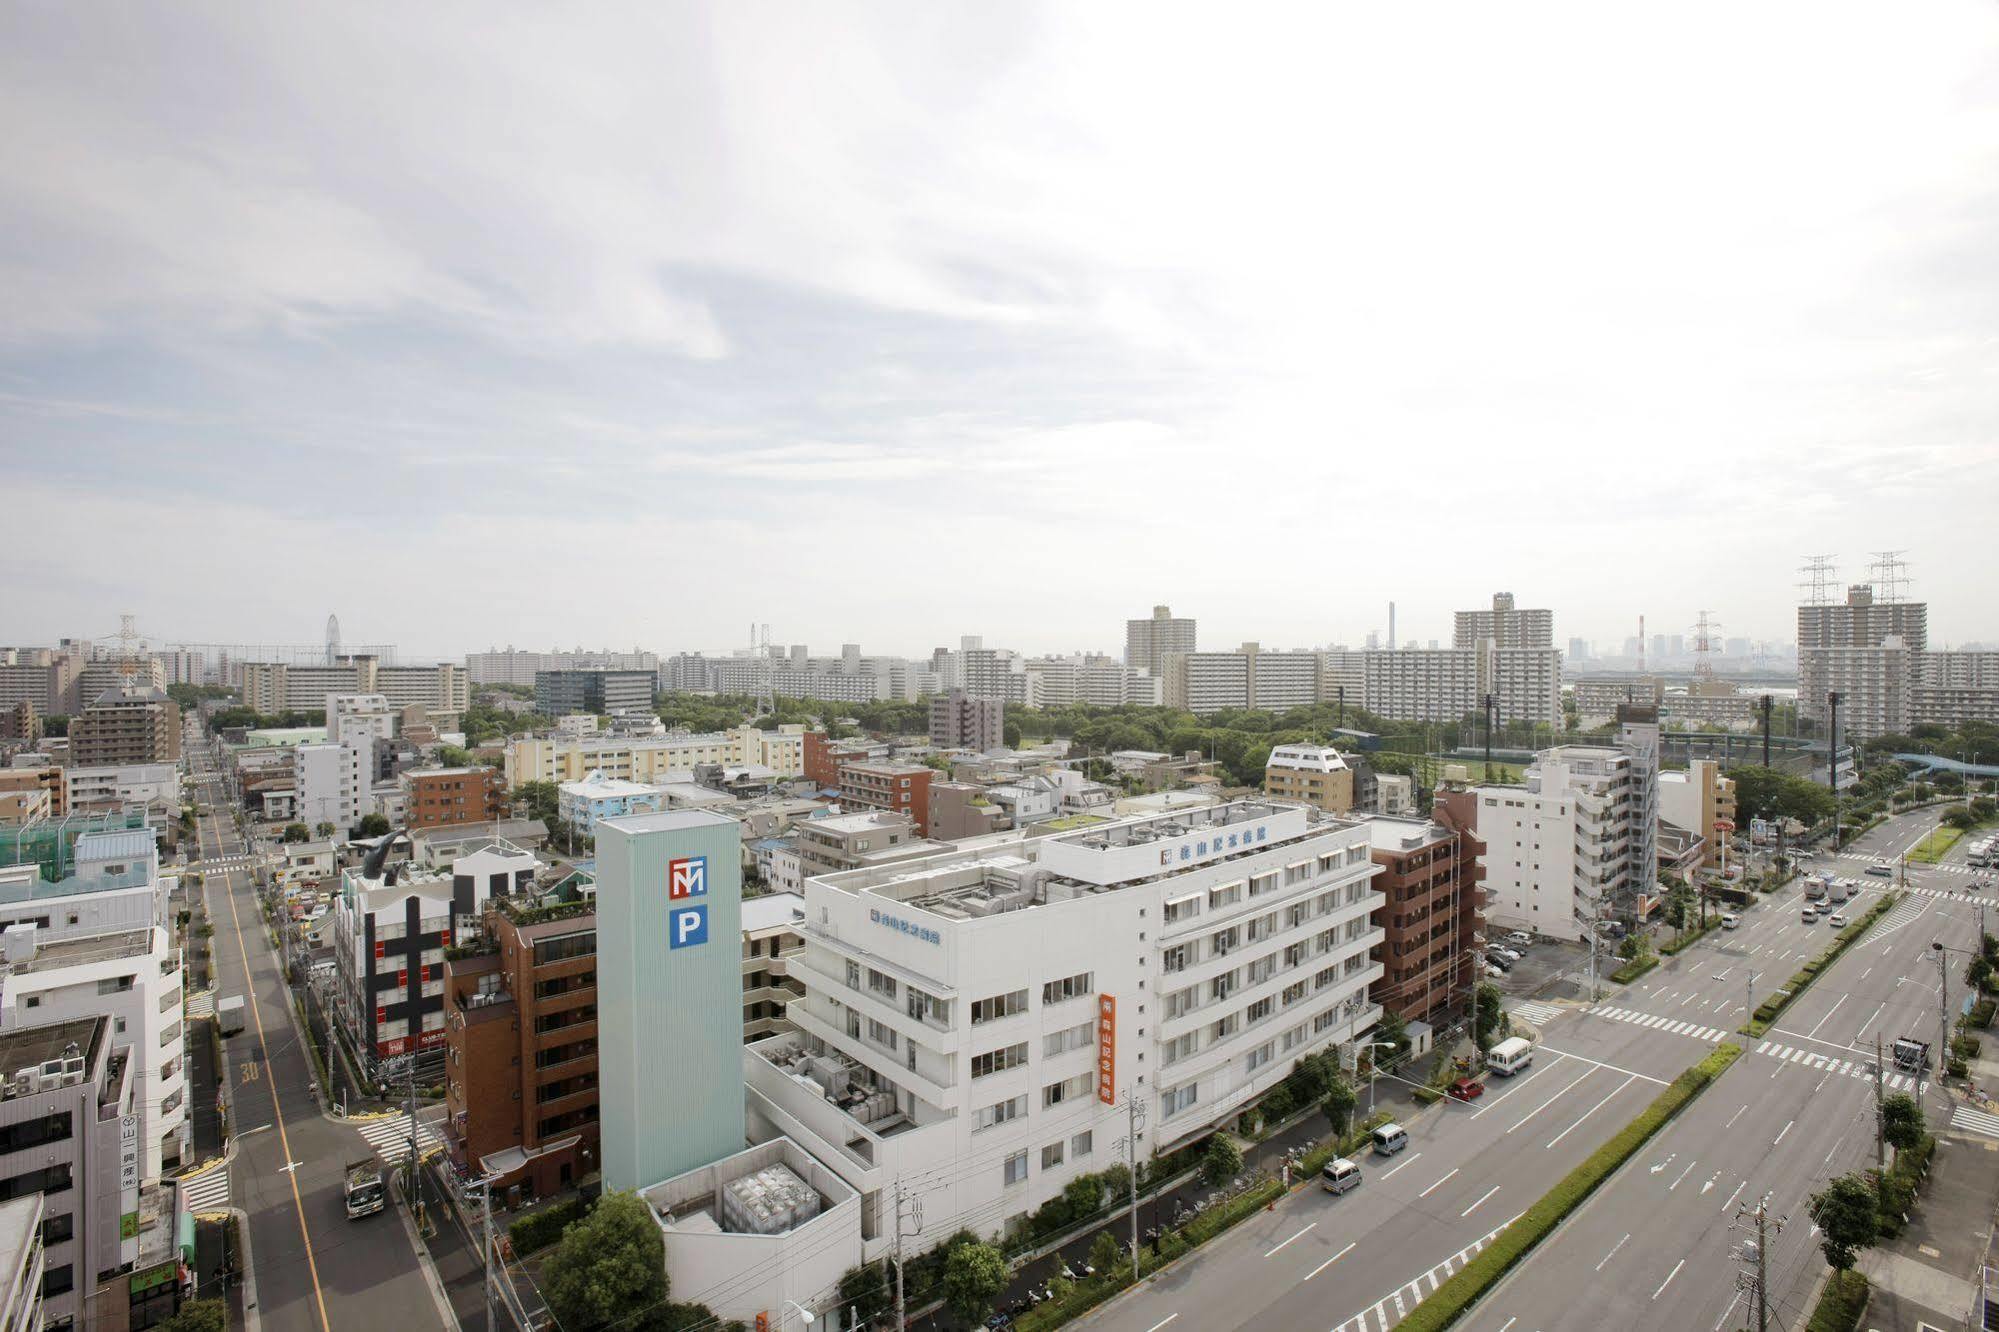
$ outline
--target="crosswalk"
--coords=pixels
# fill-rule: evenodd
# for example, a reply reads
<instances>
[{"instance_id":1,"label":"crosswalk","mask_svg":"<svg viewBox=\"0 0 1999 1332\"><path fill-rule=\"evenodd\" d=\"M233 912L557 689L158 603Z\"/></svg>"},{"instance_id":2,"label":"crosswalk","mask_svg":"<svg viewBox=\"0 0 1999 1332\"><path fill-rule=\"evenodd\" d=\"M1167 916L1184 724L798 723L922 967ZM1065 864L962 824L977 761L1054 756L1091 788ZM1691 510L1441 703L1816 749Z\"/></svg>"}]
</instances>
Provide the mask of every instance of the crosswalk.
<instances>
[{"instance_id":1,"label":"crosswalk","mask_svg":"<svg viewBox=\"0 0 1999 1332\"><path fill-rule=\"evenodd\" d=\"M1986 901L1985 896L1973 890L1950 890L1911 885L1902 891L1926 897L1959 901Z\"/></svg>"},{"instance_id":2,"label":"crosswalk","mask_svg":"<svg viewBox=\"0 0 1999 1332\"><path fill-rule=\"evenodd\" d=\"M1517 1215L1453 1255L1333 1328L1331 1332L1388 1332L1412 1310L1481 1251L1516 1219Z\"/></svg>"},{"instance_id":3,"label":"crosswalk","mask_svg":"<svg viewBox=\"0 0 1999 1332\"><path fill-rule=\"evenodd\" d=\"M1887 932L1898 928L1921 915L1926 908L1922 902L1912 895L1901 901L1882 919L1873 932L1873 938L1878 939Z\"/></svg>"},{"instance_id":4,"label":"crosswalk","mask_svg":"<svg viewBox=\"0 0 1999 1332\"><path fill-rule=\"evenodd\" d=\"M1804 1068L1829 1071L1842 1076L1849 1076L1872 1080L1874 1075L1872 1061L1858 1058L1846 1058L1766 1040L1756 1046L1755 1053ZM1900 1072L1885 1072L1881 1080L1888 1090L1907 1092L1915 1089L1917 1081Z\"/></svg>"},{"instance_id":5,"label":"crosswalk","mask_svg":"<svg viewBox=\"0 0 1999 1332\"><path fill-rule=\"evenodd\" d=\"M230 1189L229 1170L227 1160L219 1160L191 1175L180 1177L179 1186L185 1210L194 1215L224 1210L229 1206Z\"/></svg>"},{"instance_id":6,"label":"crosswalk","mask_svg":"<svg viewBox=\"0 0 1999 1332\"><path fill-rule=\"evenodd\" d=\"M1569 1009L1561 1005L1542 1001L1525 1001L1512 1006L1508 1012L1528 1024L1539 1027L1545 1025Z\"/></svg>"},{"instance_id":7,"label":"crosswalk","mask_svg":"<svg viewBox=\"0 0 1999 1332\"><path fill-rule=\"evenodd\" d=\"M185 1015L190 1020L213 1018L216 994L216 990L212 987L190 994L186 997Z\"/></svg>"},{"instance_id":8,"label":"crosswalk","mask_svg":"<svg viewBox=\"0 0 1999 1332\"><path fill-rule=\"evenodd\" d=\"M1974 1110L1964 1106L1959 1106L1952 1112L1951 1127L1999 1139L1999 1117L1986 1112Z\"/></svg>"},{"instance_id":9,"label":"crosswalk","mask_svg":"<svg viewBox=\"0 0 1999 1332\"><path fill-rule=\"evenodd\" d=\"M1670 1018L1660 1014L1648 1014L1613 1006L1600 1006L1590 1011L1598 1015L1642 1027L1717 1043L1730 1034L1725 1030L1684 1020Z\"/></svg>"},{"instance_id":10,"label":"crosswalk","mask_svg":"<svg viewBox=\"0 0 1999 1332\"><path fill-rule=\"evenodd\" d=\"M385 1160L400 1160L407 1156L410 1133L408 1114L397 1114L353 1123L361 1136L375 1152ZM427 1156L444 1147L440 1119L419 1118L416 1126L419 1156Z\"/></svg>"}]
</instances>

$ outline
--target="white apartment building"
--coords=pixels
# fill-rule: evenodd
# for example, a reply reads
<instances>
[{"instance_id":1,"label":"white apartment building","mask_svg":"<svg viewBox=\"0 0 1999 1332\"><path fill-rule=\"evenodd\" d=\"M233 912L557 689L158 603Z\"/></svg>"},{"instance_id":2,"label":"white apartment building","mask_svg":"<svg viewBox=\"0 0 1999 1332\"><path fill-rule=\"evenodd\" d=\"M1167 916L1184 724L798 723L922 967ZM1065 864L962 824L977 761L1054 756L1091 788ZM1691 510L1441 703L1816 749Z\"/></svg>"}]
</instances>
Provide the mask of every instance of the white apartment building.
<instances>
[{"instance_id":1,"label":"white apartment building","mask_svg":"<svg viewBox=\"0 0 1999 1332\"><path fill-rule=\"evenodd\" d=\"M1170 655L1194 654L1197 650L1197 624L1193 618L1175 618L1167 605L1155 605L1149 618L1127 620L1126 625L1125 665L1156 678L1163 674L1166 657Z\"/></svg>"},{"instance_id":2,"label":"white apartment building","mask_svg":"<svg viewBox=\"0 0 1999 1332\"><path fill-rule=\"evenodd\" d=\"M1194 652L1167 654L1163 668L1162 695L1166 706L1206 715L1227 709L1247 708L1251 694L1251 659L1239 652Z\"/></svg>"},{"instance_id":3,"label":"white apartment building","mask_svg":"<svg viewBox=\"0 0 1999 1332\"><path fill-rule=\"evenodd\" d=\"M1637 826L1648 803L1656 816L1656 780L1647 801L1642 762L1618 747L1564 746L1544 751L1526 771L1521 785L1478 787L1477 833L1486 843L1484 858L1487 919L1496 928L1521 928L1557 939L1587 939L1586 922L1609 917L1619 898L1653 891L1657 868L1645 871L1644 846L1656 843L1656 827L1648 835Z\"/></svg>"},{"instance_id":4,"label":"white apartment building","mask_svg":"<svg viewBox=\"0 0 1999 1332\"><path fill-rule=\"evenodd\" d=\"M328 664L296 664L280 662L244 662L236 664L245 705L264 715L292 710L309 711L322 708L328 695L381 695L395 708L418 704L433 714L461 714L470 704L470 684L464 669L449 662L427 667L383 665L374 657L359 656Z\"/></svg>"},{"instance_id":5,"label":"white apartment building","mask_svg":"<svg viewBox=\"0 0 1999 1332\"><path fill-rule=\"evenodd\" d=\"M684 774L705 763L727 766L762 765L784 778L803 773L804 727L793 724L768 732L747 725L723 732L696 734L683 732L651 737L598 736L564 737L517 737L508 747L506 773L510 784L539 780L556 782L581 781L594 769L609 778L652 783L686 779L668 774Z\"/></svg>"},{"instance_id":6,"label":"white apartment building","mask_svg":"<svg viewBox=\"0 0 1999 1332\"><path fill-rule=\"evenodd\" d=\"M372 747L323 742L298 745L294 751L294 774L297 797L296 808L301 820L315 827L323 822L333 825L340 839L367 814L376 812L372 775Z\"/></svg>"},{"instance_id":7,"label":"white apartment building","mask_svg":"<svg viewBox=\"0 0 1999 1332\"><path fill-rule=\"evenodd\" d=\"M1455 612L1453 645L1459 649L1475 647L1485 640L1501 648L1550 648L1554 647L1552 610L1517 608L1513 593L1502 592L1493 594L1490 609Z\"/></svg>"},{"instance_id":8,"label":"white apartment building","mask_svg":"<svg viewBox=\"0 0 1999 1332\"><path fill-rule=\"evenodd\" d=\"M1319 695L1322 702L1344 701L1347 706L1357 708L1364 706L1366 697L1365 653L1341 647L1337 647L1317 653L1320 663Z\"/></svg>"},{"instance_id":9,"label":"white apartment building","mask_svg":"<svg viewBox=\"0 0 1999 1332\"><path fill-rule=\"evenodd\" d=\"M393 739L398 711L384 694L370 694L328 695L324 700L327 740L333 743L371 746L376 741Z\"/></svg>"},{"instance_id":10,"label":"white apartment building","mask_svg":"<svg viewBox=\"0 0 1999 1332\"><path fill-rule=\"evenodd\" d=\"M16 923L0 934L0 1029L30 1027L68 1020L107 1017L117 1041L130 1045L137 1075L135 1103L144 1122L140 1128L140 1168L144 1179L158 1179L164 1168L179 1164L189 1145L181 956L167 929L155 926L103 934L47 939L33 923Z\"/></svg>"},{"instance_id":11,"label":"white apartment building","mask_svg":"<svg viewBox=\"0 0 1999 1332\"><path fill-rule=\"evenodd\" d=\"M790 1136L862 1194L862 1237L872 1258L892 1241L892 1183L921 1200L927 1233L1000 1232L1055 1196L1078 1174L1105 1169L1127 1127L1126 1096L1145 1105L1139 1155L1146 1158L1197 1139L1285 1077L1302 1055L1358 1040L1379 1018L1367 990L1383 969L1370 954L1383 935L1370 918L1381 904L1365 826L1294 806L1246 801L1118 822L1041 840L994 842L918 860L807 879L803 951L789 966L806 991L787 1011L798 1032L753 1044L744 1052L751 1137Z\"/></svg>"},{"instance_id":12,"label":"white apartment building","mask_svg":"<svg viewBox=\"0 0 1999 1332\"><path fill-rule=\"evenodd\" d=\"M979 698L996 699L1012 704L1031 707L1040 706L1036 677L1027 672L1025 660L1011 650L975 647L961 650L962 687L968 695Z\"/></svg>"},{"instance_id":13,"label":"white apartment building","mask_svg":"<svg viewBox=\"0 0 1999 1332\"><path fill-rule=\"evenodd\" d=\"M1396 720L1453 721L1481 711L1485 694L1494 694L1500 722L1527 721L1554 725L1561 721L1562 658L1559 650L1540 648L1500 648L1488 642L1473 648L1372 650L1362 653L1365 689L1364 706L1373 713Z\"/></svg>"},{"instance_id":14,"label":"white apartment building","mask_svg":"<svg viewBox=\"0 0 1999 1332\"><path fill-rule=\"evenodd\" d=\"M537 671L584 669L607 669L659 671L660 661L656 653L635 649L629 652L609 651L590 652L582 650L540 652L516 649L511 646L505 650L495 649L467 654L464 672L471 685L501 684L533 687Z\"/></svg>"},{"instance_id":15,"label":"white apartment building","mask_svg":"<svg viewBox=\"0 0 1999 1332\"><path fill-rule=\"evenodd\" d=\"M177 764L169 762L63 769L65 808L73 812L95 805L145 804L155 809L174 811L179 807L179 770Z\"/></svg>"}]
</instances>

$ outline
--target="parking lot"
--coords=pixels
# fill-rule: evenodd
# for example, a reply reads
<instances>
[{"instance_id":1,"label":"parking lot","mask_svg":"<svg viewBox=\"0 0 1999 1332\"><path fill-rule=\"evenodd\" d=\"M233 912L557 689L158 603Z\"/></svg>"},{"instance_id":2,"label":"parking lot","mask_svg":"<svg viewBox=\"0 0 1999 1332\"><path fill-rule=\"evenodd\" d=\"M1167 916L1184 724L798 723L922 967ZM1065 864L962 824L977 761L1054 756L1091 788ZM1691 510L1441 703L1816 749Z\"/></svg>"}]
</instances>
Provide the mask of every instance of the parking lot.
<instances>
[{"instance_id":1,"label":"parking lot","mask_svg":"<svg viewBox=\"0 0 1999 1332\"><path fill-rule=\"evenodd\" d=\"M1530 945L1518 949L1523 955L1520 961L1512 965L1509 973L1487 977L1504 994L1510 997L1558 999L1584 997L1587 981L1588 951L1586 945L1542 938ZM1607 971L1618 965L1608 947L1599 954L1599 965ZM1490 936L1490 943L1496 946L1517 947L1506 943L1499 933Z\"/></svg>"}]
</instances>

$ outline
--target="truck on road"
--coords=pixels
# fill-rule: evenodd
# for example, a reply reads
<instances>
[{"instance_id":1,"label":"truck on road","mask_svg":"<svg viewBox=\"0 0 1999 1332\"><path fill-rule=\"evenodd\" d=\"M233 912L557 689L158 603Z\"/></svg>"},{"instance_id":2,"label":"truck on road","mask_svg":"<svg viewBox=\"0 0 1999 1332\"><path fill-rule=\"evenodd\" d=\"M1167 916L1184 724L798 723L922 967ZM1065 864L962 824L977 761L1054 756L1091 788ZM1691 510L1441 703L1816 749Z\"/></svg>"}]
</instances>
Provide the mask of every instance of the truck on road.
<instances>
[{"instance_id":1,"label":"truck on road","mask_svg":"<svg viewBox=\"0 0 1999 1332\"><path fill-rule=\"evenodd\" d=\"M1930 1043L1910 1038L1897 1038L1893 1045L1893 1055L1896 1065L1903 1070L1920 1075L1928 1064L1930 1048Z\"/></svg>"},{"instance_id":2,"label":"truck on road","mask_svg":"<svg viewBox=\"0 0 1999 1332\"><path fill-rule=\"evenodd\" d=\"M244 999L240 996L226 996L218 999L215 1004L215 1014L220 1036L228 1037L241 1033L244 1028Z\"/></svg>"},{"instance_id":3,"label":"truck on road","mask_svg":"<svg viewBox=\"0 0 1999 1332\"><path fill-rule=\"evenodd\" d=\"M378 1160L372 1157L361 1161L349 1163L346 1169L344 1186L346 1212L349 1219L355 1219L381 1211L386 1204L387 1192L383 1170Z\"/></svg>"}]
</instances>

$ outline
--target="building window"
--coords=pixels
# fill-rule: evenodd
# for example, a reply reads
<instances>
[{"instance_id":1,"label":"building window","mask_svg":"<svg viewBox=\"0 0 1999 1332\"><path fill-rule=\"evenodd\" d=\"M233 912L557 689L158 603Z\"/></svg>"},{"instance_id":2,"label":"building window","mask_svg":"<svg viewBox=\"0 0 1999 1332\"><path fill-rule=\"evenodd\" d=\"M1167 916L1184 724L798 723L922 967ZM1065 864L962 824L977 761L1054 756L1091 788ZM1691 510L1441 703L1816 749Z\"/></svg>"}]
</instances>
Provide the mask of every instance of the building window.
<instances>
[{"instance_id":1,"label":"building window","mask_svg":"<svg viewBox=\"0 0 1999 1332\"><path fill-rule=\"evenodd\" d=\"M1040 1167L1044 1172L1061 1165L1064 1159L1064 1142L1058 1141L1044 1146L1041 1151Z\"/></svg>"},{"instance_id":2,"label":"building window","mask_svg":"<svg viewBox=\"0 0 1999 1332\"><path fill-rule=\"evenodd\" d=\"M977 1113L974 1131L981 1131L1023 1116L1027 1113L1027 1099L1024 1094L982 1109Z\"/></svg>"},{"instance_id":3,"label":"building window","mask_svg":"<svg viewBox=\"0 0 1999 1332\"><path fill-rule=\"evenodd\" d=\"M1189 1083L1184 1086L1168 1090L1162 1093L1162 1117L1171 1118L1192 1108L1198 1102L1198 1083Z\"/></svg>"},{"instance_id":4,"label":"building window","mask_svg":"<svg viewBox=\"0 0 1999 1332\"><path fill-rule=\"evenodd\" d=\"M1079 1159L1089 1156L1093 1150L1093 1132L1087 1130L1073 1136L1070 1141L1070 1154L1072 1158Z\"/></svg>"},{"instance_id":5,"label":"building window","mask_svg":"<svg viewBox=\"0 0 1999 1332\"><path fill-rule=\"evenodd\" d=\"M1045 983L1042 992L1042 1001L1044 1005L1056 1004L1093 994L1093 972L1085 972L1059 980Z\"/></svg>"},{"instance_id":6,"label":"building window","mask_svg":"<svg viewBox=\"0 0 1999 1332\"><path fill-rule=\"evenodd\" d=\"M1274 1056L1274 1048L1272 1043L1267 1042L1249 1052L1247 1068L1249 1072L1253 1073L1270 1063Z\"/></svg>"},{"instance_id":7,"label":"building window","mask_svg":"<svg viewBox=\"0 0 1999 1332\"><path fill-rule=\"evenodd\" d=\"M1023 1065L1027 1062L1027 1043L1019 1043L1007 1047L973 1056L971 1062L971 1078L976 1079Z\"/></svg>"},{"instance_id":8,"label":"building window","mask_svg":"<svg viewBox=\"0 0 1999 1332\"><path fill-rule=\"evenodd\" d=\"M1096 1024L1092 1020L1061 1031L1047 1034L1044 1038L1044 1057L1056 1056L1071 1050L1087 1047L1092 1043Z\"/></svg>"},{"instance_id":9,"label":"building window","mask_svg":"<svg viewBox=\"0 0 1999 1332\"><path fill-rule=\"evenodd\" d=\"M1003 1177L1005 1186L1011 1186L1025 1182L1028 1177L1028 1153L1023 1149L1010 1155L1005 1159Z\"/></svg>"},{"instance_id":10,"label":"building window","mask_svg":"<svg viewBox=\"0 0 1999 1332\"><path fill-rule=\"evenodd\" d=\"M999 996L975 1001L972 1005L971 1024L975 1026L991 1021L1025 1012L1028 1007L1028 992L1023 989Z\"/></svg>"},{"instance_id":11,"label":"building window","mask_svg":"<svg viewBox=\"0 0 1999 1332\"><path fill-rule=\"evenodd\" d=\"M1089 1094L1093 1085L1094 1075L1085 1073L1045 1086L1043 1094L1044 1108L1079 1099Z\"/></svg>"}]
</instances>

